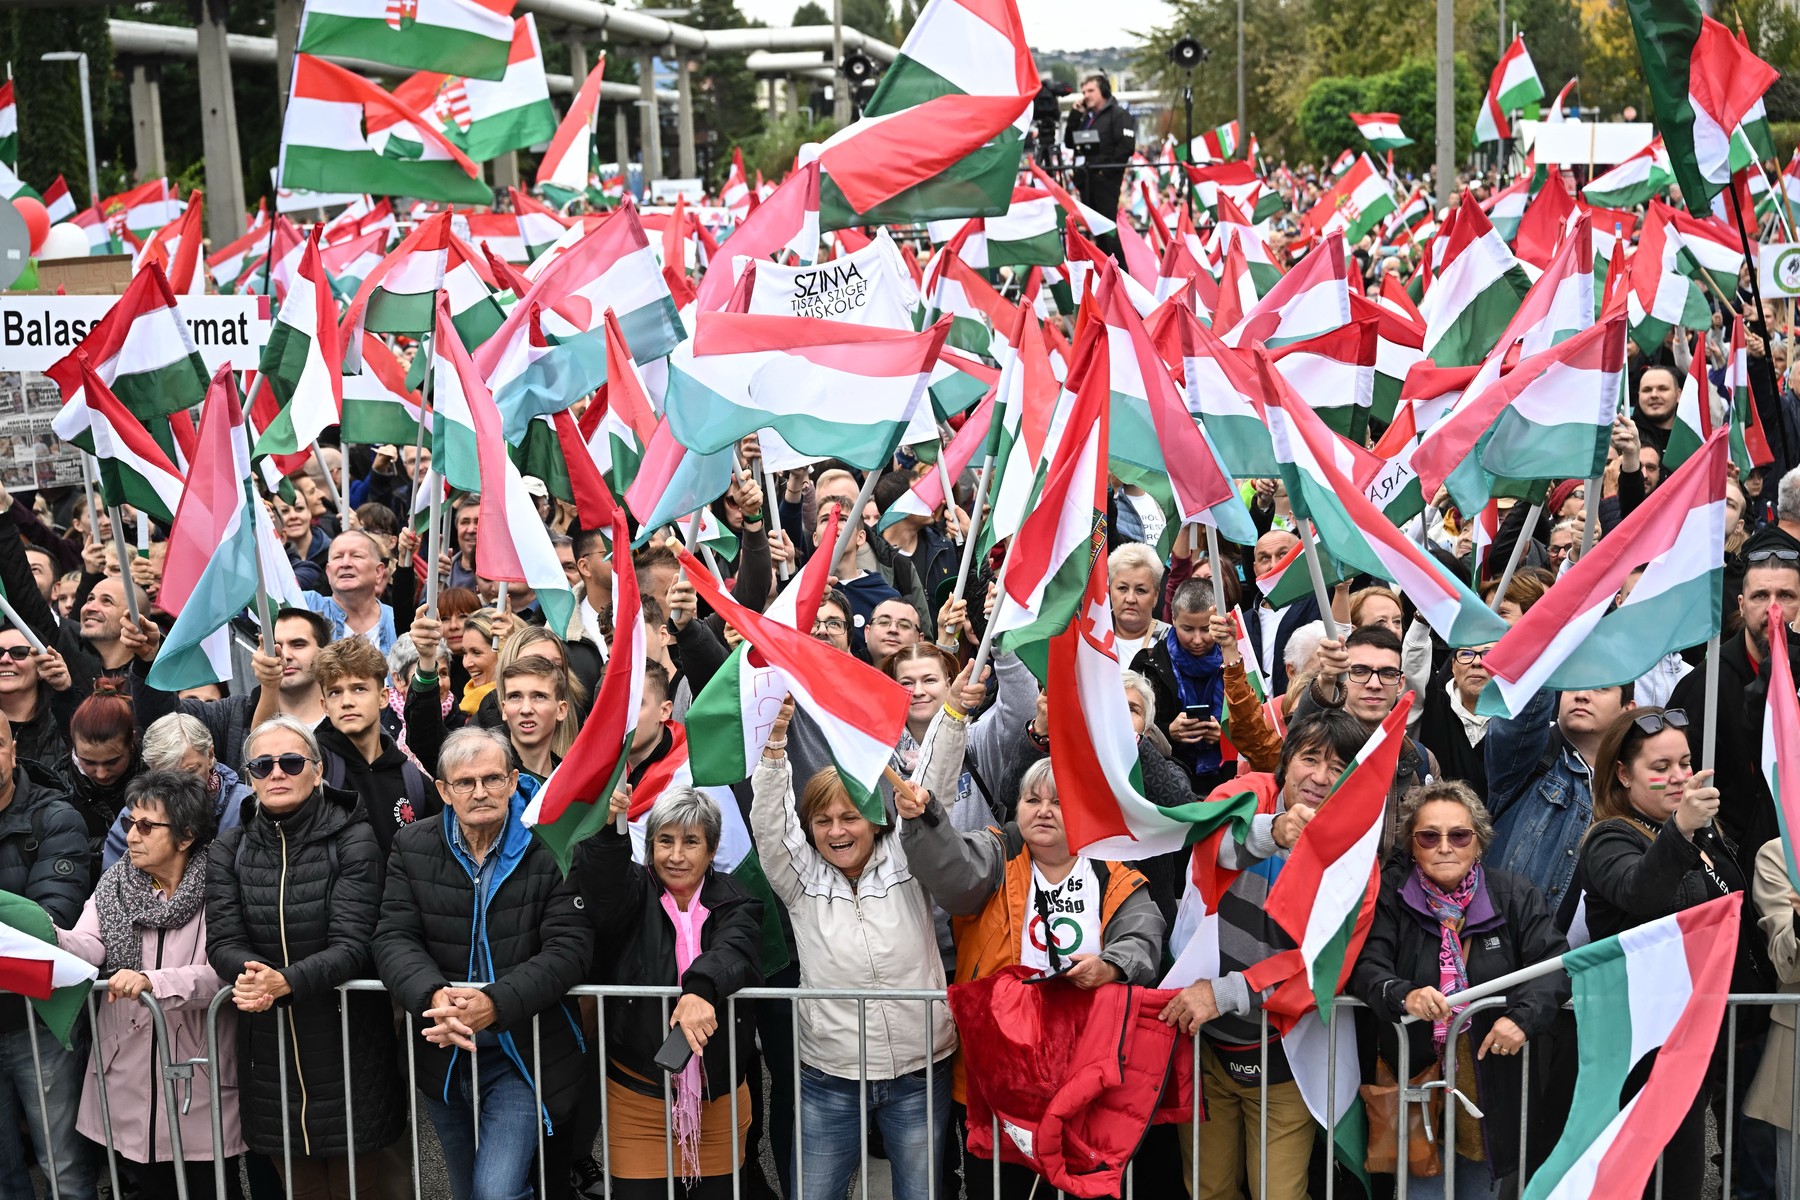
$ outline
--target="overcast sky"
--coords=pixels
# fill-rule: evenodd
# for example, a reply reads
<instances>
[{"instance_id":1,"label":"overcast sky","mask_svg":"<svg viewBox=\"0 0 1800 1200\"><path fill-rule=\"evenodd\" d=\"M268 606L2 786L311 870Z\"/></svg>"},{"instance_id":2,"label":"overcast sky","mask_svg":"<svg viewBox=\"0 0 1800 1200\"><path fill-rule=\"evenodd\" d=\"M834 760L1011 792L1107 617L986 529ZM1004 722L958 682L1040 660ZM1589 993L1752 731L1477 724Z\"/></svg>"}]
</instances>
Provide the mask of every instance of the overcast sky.
<instances>
[{"instance_id":1,"label":"overcast sky","mask_svg":"<svg viewBox=\"0 0 1800 1200\"><path fill-rule=\"evenodd\" d=\"M1030 44L1039 48L1065 51L1133 44L1128 31L1145 31L1168 19L1169 7L1161 0L1050 0L1021 0L1020 7ZM801 0L739 0L739 8L752 18L759 18L772 25L788 25ZM831 0L819 0L829 12Z\"/></svg>"}]
</instances>

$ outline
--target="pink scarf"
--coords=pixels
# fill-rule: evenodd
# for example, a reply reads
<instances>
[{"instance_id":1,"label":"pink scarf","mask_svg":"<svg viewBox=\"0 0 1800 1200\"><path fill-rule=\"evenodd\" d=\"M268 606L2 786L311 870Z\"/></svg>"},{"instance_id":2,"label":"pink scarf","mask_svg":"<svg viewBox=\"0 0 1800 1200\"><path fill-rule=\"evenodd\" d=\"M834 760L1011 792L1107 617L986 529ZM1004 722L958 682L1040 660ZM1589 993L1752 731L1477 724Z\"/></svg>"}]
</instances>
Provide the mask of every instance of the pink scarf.
<instances>
[{"instance_id":1,"label":"pink scarf","mask_svg":"<svg viewBox=\"0 0 1800 1200\"><path fill-rule=\"evenodd\" d=\"M704 1081L701 1055L694 1055L674 1078L672 1119L674 1139L679 1147L683 1180L697 1180L700 1176L699 1151L701 1135ZM686 911L681 910L671 894L664 890L660 900L674 927L678 980L700 954L700 933L709 911L695 893Z\"/></svg>"},{"instance_id":2,"label":"pink scarf","mask_svg":"<svg viewBox=\"0 0 1800 1200\"><path fill-rule=\"evenodd\" d=\"M1460 940L1467 909L1481 880L1482 868L1478 861L1454 890L1446 893L1415 867L1431 913L1439 922L1440 941L1439 954L1439 991L1448 996L1467 989L1469 983ZM1441 1051L1447 1039L1448 1021L1437 1021L1433 1028L1434 1046ZM1452 1012L1461 1012L1467 1005L1457 1005Z\"/></svg>"}]
</instances>

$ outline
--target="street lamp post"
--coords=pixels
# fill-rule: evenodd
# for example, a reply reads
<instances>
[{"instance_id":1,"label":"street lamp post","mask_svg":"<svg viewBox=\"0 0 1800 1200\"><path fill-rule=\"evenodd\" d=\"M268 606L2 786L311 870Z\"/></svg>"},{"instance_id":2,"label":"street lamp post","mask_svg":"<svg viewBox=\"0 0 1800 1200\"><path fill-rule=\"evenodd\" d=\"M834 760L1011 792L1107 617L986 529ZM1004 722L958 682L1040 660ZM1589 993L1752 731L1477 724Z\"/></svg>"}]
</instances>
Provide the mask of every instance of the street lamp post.
<instances>
[{"instance_id":1,"label":"street lamp post","mask_svg":"<svg viewBox=\"0 0 1800 1200\"><path fill-rule=\"evenodd\" d=\"M41 61L52 62L77 62L80 87L91 204L98 205L100 201L93 117L90 93L88 55L84 52L69 51L44 53Z\"/></svg>"}]
</instances>

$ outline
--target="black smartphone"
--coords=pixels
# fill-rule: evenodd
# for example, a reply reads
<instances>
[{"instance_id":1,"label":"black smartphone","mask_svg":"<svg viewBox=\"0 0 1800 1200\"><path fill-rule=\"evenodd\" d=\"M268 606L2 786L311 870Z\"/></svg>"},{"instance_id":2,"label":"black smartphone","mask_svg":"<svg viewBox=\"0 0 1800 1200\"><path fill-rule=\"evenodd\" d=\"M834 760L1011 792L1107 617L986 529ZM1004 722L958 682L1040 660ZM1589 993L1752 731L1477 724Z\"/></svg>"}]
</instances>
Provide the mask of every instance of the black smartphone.
<instances>
[{"instance_id":1,"label":"black smartphone","mask_svg":"<svg viewBox=\"0 0 1800 1200\"><path fill-rule=\"evenodd\" d=\"M658 1067L671 1074L682 1071L692 1057L693 1052L682 1029L678 1026L672 1028L669 1035L652 1060Z\"/></svg>"},{"instance_id":2,"label":"black smartphone","mask_svg":"<svg viewBox=\"0 0 1800 1200\"><path fill-rule=\"evenodd\" d=\"M1191 719L1199 721L1210 721L1212 717L1212 710L1210 704L1196 704L1184 706L1183 713Z\"/></svg>"}]
</instances>

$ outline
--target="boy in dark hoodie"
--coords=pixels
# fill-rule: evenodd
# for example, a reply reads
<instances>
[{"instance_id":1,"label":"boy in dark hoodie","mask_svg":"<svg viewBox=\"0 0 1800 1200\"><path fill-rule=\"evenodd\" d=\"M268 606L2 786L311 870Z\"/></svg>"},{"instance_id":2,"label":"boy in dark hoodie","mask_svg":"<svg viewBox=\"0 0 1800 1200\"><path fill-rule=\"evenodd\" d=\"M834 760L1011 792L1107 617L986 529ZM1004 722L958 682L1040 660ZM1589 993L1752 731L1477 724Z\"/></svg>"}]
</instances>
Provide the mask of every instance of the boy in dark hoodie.
<instances>
[{"instance_id":1,"label":"boy in dark hoodie","mask_svg":"<svg viewBox=\"0 0 1800 1200\"><path fill-rule=\"evenodd\" d=\"M327 718L315 730L321 750L323 778L328 785L356 793L362 799L385 859L397 829L440 812L443 804L429 778L410 762L381 726L387 659L365 637L347 637L321 648L313 659L313 673L322 695Z\"/></svg>"}]
</instances>

